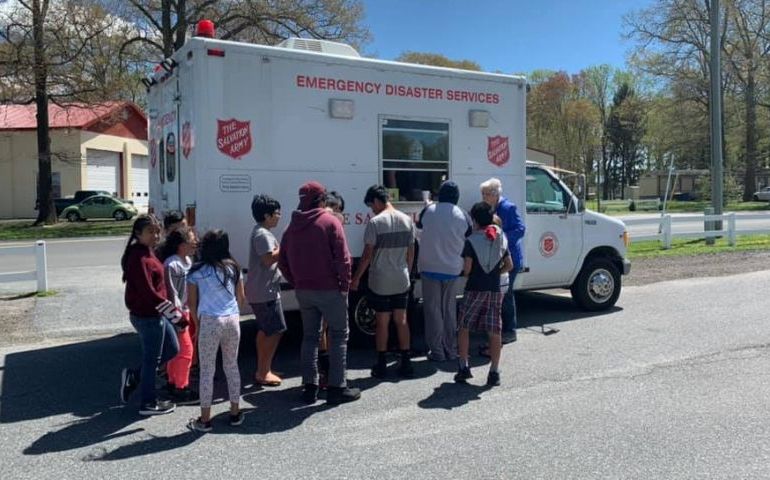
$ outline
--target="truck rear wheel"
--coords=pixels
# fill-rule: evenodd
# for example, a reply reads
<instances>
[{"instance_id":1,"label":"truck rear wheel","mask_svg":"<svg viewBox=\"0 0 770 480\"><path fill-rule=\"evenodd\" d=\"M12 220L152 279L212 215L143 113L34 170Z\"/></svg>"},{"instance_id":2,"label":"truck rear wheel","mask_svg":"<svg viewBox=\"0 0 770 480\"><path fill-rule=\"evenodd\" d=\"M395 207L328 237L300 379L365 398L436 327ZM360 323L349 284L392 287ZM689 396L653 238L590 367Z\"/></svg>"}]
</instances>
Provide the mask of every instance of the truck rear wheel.
<instances>
[{"instance_id":1,"label":"truck rear wheel","mask_svg":"<svg viewBox=\"0 0 770 480\"><path fill-rule=\"evenodd\" d=\"M582 308L589 311L601 311L614 306L620 294L621 288L621 276L619 270L611 260L605 257L595 257L587 259L571 288L573 300Z\"/></svg>"},{"instance_id":2,"label":"truck rear wheel","mask_svg":"<svg viewBox=\"0 0 770 480\"><path fill-rule=\"evenodd\" d=\"M365 293L361 290L354 292L350 292L348 318L350 337L350 343L357 346L369 346L373 345L376 331L376 320L374 310L369 307Z\"/></svg>"}]
</instances>

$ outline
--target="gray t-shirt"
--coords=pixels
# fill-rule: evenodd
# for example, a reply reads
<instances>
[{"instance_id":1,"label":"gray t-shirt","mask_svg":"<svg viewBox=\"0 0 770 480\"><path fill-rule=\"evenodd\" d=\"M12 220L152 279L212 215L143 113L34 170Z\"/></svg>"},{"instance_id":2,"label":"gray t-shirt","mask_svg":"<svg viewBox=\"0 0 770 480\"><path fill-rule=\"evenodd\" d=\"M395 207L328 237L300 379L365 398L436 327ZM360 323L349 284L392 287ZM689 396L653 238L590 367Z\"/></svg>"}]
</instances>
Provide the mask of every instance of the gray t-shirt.
<instances>
[{"instance_id":1,"label":"gray t-shirt","mask_svg":"<svg viewBox=\"0 0 770 480\"><path fill-rule=\"evenodd\" d=\"M281 276L276 262L269 267L265 267L261 261L261 257L277 248L279 244L273 234L267 229L257 224L252 231L250 242L248 272L245 287L246 300L250 303L262 303L274 300L280 297L280 288Z\"/></svg>"},{"instance_id":2,"label":"gray t-shirt","mask_svg":"<svg viewBox=\"0 0 770 480\"><path fill-rule=\"evenodd\" d=\"M371 219L367 225L364 237L365 244L375 246L374 255L369 268L369 289L377 295L392 295L404 293L409 289L410 283L407 261L407 248L414 245L416 235L414 225L410 217L403 213L396 210L385 210Z\"/></svg>"}]
</instances>

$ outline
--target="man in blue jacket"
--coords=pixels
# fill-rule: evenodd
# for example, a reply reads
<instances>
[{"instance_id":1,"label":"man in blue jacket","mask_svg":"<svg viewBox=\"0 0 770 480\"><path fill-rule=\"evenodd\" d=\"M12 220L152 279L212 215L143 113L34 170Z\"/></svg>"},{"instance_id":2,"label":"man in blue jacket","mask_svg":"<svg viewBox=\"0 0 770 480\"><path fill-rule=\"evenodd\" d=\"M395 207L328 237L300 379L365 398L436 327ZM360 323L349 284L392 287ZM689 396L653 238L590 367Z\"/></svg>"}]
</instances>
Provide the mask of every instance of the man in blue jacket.
<instances>
[{"instance_id":1,"label":"man in blue jacket","mask_svg":"<svg viewBox=\"0 0 770 480\"><path fill-rule=\"evenodd\" d=\"M514 291L514 280L523 267L522 240L525 233L525 226L518 212L515 204L502 195L502 182L496 178L491 178L480 185L482 197L484 202L495 208L495 214L501 219L503 231L508 241L509 250L513 261L513 268L509 275L509 280L502 307L502 318L503 322L502 339L503 344L515 342L517 338L516 331L517 324Z\"/></svg>"}]
</instances>

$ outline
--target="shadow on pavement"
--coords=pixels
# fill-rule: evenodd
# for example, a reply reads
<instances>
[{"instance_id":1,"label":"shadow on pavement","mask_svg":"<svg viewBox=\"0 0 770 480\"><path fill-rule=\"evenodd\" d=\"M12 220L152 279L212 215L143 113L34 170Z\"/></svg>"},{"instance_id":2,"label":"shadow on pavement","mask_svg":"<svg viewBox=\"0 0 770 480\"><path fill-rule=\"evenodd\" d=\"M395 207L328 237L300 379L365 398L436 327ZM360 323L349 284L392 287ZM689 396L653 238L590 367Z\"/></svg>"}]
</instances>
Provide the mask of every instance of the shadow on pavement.
<instances>
[{"instance_id":1,"label":"shadow on pavement","mask_svg":"<svg viewBox=\"0 0 770 480\"><path fill-rule=\"evenodd\" d=\"M91 447L83 460L116 460L171 450L189 445L197 439L199 435L187 431L167 437L150 436L144 432L136 398L127 406L119 405L118 395L121 367L137 365L139 358L139 346L135 334L124 334L118 336L7 354L3 369L0 402L0 422L5 424L36 420L63 415L73 415L77 420L54 426L24 450L25 455L39 455ZM299 403L300 388L257 389L252 383L255 366L254 323L243 322L240 361L245 407L251 406L244 425L237 429L229 428L224 418L214 433L267 434L289 430L300 425L310 416L328 409L323 400L309 407ZM616 312L619 308L600 313L582 312L567 298L539 293L526 293L519 297L520 327L524 328L579 319ZM417 404L422 408L453 409L479 399L485 387L444 383L435 389L432 395ZM367 377L351 381L351 385L367 391L384 382L415 381L432 376L439 370L453 372L456 367L454 363L436 364L419 357L414 360L415 375L413 380L399 379L395 374L395 365L391 365L389 378L380 380ZM300 333L294 331L283 340L274 363L275 370L288 379L300 376L299 347ZM350 348L348 364L349 369L368 371L376 357L372 350ZM102 442L139 433L141 440L110 451L102 446ZM215 379L215 399L226 399L226 383L220 368ZM475 356L475 344L484 338L475 337L471 360L473 367L485 364L488 360ZM419 345L422 339L416 338L414 344Z\"/></svg>"},{"instance_id":2,"label":"shadow on pavement","mask_svg":"<svg viewBox=\"0 0 770 480\"><path fill-rule=\"evenodd\" d=\"M450 410L454 408L458 408L472 401L481 399L480 394L490 389L488 387L470 384L462 384L446 382L435 388L433 393L428 397L418 402L418 407L426 409L441 409Z\"/></svg>"}]
</instances>

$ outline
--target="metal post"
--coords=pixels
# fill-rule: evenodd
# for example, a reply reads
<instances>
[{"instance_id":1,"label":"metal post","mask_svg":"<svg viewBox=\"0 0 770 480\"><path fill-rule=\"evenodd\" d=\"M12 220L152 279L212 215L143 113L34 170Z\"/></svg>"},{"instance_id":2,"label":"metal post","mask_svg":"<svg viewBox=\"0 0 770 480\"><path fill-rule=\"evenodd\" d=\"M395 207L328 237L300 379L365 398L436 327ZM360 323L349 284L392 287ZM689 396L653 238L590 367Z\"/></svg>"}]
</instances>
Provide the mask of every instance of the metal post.
<instances>
[{"instance_id":1,"label":"metal post","mask_svg":"<svg viewBox=\"0 0 770 480\"><path fill-rule=\"evenodd\" d=\"M721 215L723 211L723 161L722 157L721 86L720 39L719 32L720 4L719 0L711 0L710 23L711 28L710 49L710 95L709 100L711 125L710 138L712 177L712 203L715 214ZM719 229L721 229L721 222L719 222Z\"/></svg>"},{"instance_id":2,"label":"metal post","mask_svg":"<svg viewBox=\"0 0 770 480\"><path fill-rule=\"evenodd\" d=\"M716 225L714 221L710 219L706 219L704 222L704 232L709 232L715 230ZM705 245L714 245L715 241L715 236L705 236ZM704 207L704 215L709 216L714 215L714 207Z\"/></svg>"},{"instance_id":3,"label":"metal post","mask_svg":"<svg viewBox=\"0 0 770 480\"><path fill-rule=\"evenodd\" d=\"M37 292L45 292L48 290L47 267L46 245L44 241L38 240L35 246L36 266L37 288Z\"/></svg>"},{"instance_id":4,"label":"metal post","mask_svg":"<svg viewBox=\"0 0 770 480\"><path fill-rule=\"evenodd\" d=\"M736 217L735 212L731 212L727 214L728 228L728 242L729 246L736 246Z\"/></svg>"}]
</instances>

